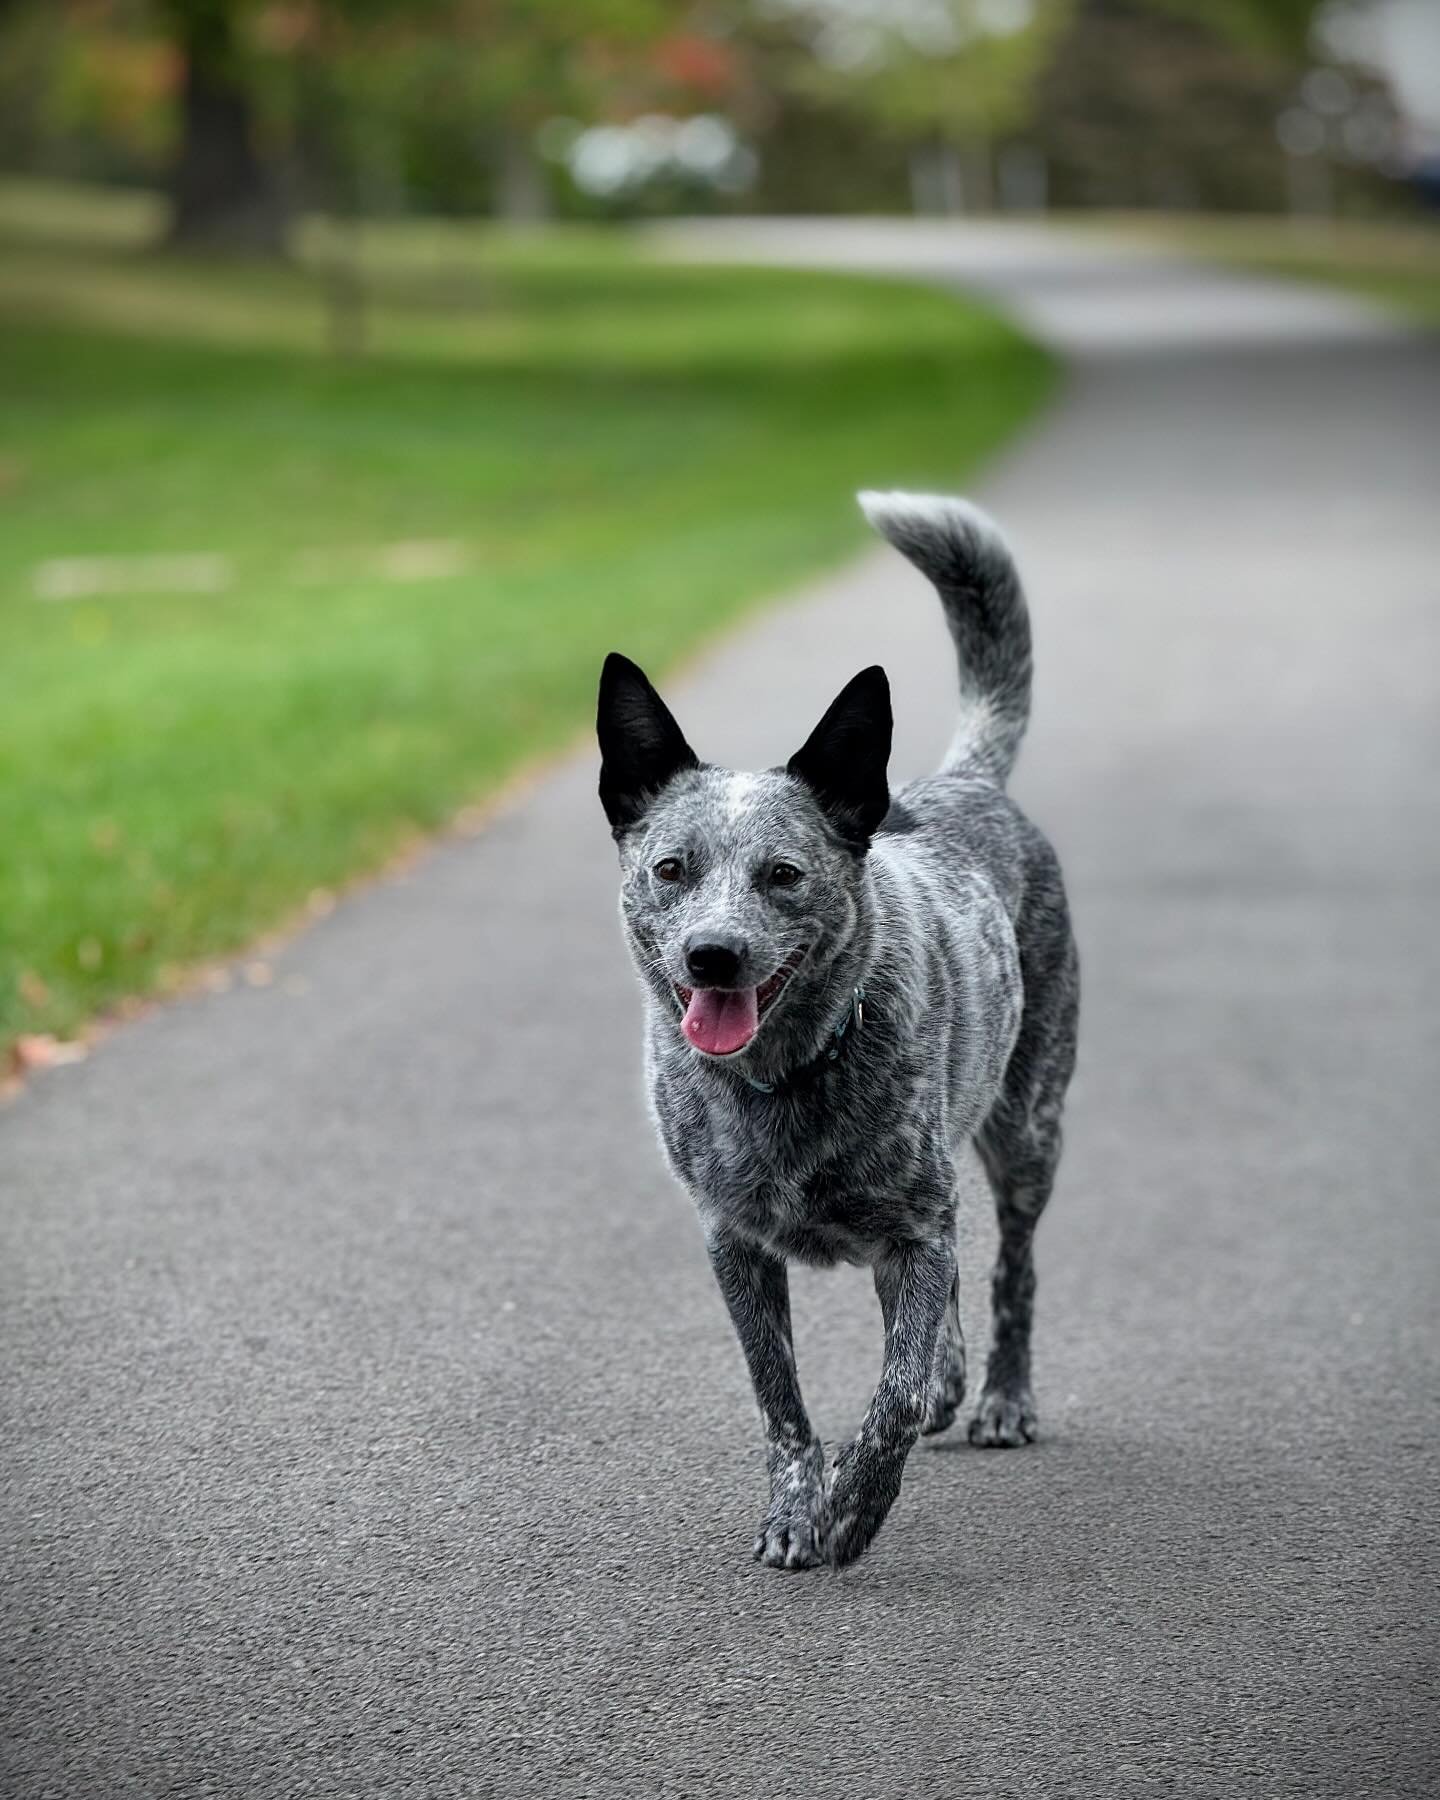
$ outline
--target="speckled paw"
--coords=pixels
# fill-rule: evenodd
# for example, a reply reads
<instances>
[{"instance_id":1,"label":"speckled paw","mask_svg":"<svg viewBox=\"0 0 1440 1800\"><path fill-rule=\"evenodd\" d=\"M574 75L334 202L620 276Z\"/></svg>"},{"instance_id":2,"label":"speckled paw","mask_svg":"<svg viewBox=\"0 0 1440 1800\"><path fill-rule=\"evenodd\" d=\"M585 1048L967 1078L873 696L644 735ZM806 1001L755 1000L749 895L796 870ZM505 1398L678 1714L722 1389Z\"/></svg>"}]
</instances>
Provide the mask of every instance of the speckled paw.
<instances>
[{"instance_id":1,"label":"speckled paw","mask_svg":"<svg viewBox=\"0 0 1440 1800\"><path fill-rule=\"evenodd\" d=\"M963 1366L958 1374L952 1369L942 1380L933 1384L927 1395L926 1411L921 1426L921 1434L928 1436L943 1432L955 1423L965 1392L965 1381Z\"/></svg>"},{"instance_id":2,"label":"speckled paw","mask_svg":"<svg viewBox=\"0 0 1440 1800\"><path fill-rule=\"evenodd\" d=\"M1033 1398L1027 1389L1013 1393L989 1391L982 1395L979 1407L967 1428L971 1445L988 1448L1011 1448L1033 1443L1038 1436L1038 1423Z\"/></svg>"},{"instance_id":3,"label":"speckled paw","mask_svg":"<svg viewBox=\"0 0 1440 1800\"><path fill-rule=\"evenodd\" d=\"M771 1568L794 1571L818 1566L826 1561L821 1544L821 1533L812 1519L803 1518L766 1518L753 1545L753 1558Z\"/></svg>"},{"instance_id":4,"label":"speckled paw","mask_svg":"<svg viewBox=\"0 0 1440 1800\"><path fill-rule=\"evenodd\" d=\"M855 1562L864 1552L879 1531L899 1493L905 1458L904 1450L881 1451L855 1442L846 1446L838 1453L827 1496L830 1515L824 1545L827 1558L836 1568Z\"/></svg>"}]
</instances>

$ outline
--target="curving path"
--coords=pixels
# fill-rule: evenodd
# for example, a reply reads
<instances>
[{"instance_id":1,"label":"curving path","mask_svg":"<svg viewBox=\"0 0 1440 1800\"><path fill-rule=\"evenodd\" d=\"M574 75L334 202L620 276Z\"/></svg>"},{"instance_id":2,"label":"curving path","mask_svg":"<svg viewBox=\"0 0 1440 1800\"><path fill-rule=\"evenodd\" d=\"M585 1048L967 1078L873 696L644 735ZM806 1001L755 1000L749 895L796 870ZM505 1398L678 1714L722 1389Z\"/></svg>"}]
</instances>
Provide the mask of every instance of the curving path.
<instances>
[{"instance_id":1,"label":"curving path","mask_svg":"<svg viewBox=\"0 0 1440 1800\"><path fill-rule=\"evenodd\" d=\"M980 489L1015 537L1034 598L1039 665L1036 723L1015 785L1064 852L1082 940L1088 1003L1061 1188L1040 1236L1039 1448L1015 1455L923 1446L873 1554L843 1577L779 1577L747 1561L762 1485L749 1390L687 1206L660 1170L638 1095L638 1006L613 920L612 862L587 759L566 764L468 840L356 899L281 955L275 985L176 1005L115 1036L89 1063L42 1078L0 1120L3 1598L0 1791L19 1800L183 1796L953 1796L1422 1796L1436 1770L1437 1272L1440 1268L1440 577L1440 351L1350 302L1042 231L785 223L679 233L677 250L913 270L990 290L1069 354L1061 403ZM702 753L774 761L791 750L844 677L879 656L896 682L901 772L923 768L946 738L953 697L938 609L913 571L882 551L739 636L674 691ZM856 1421L878 1364L878 1318L862 1274L798 1279L798 1347L815 1417L832 1440ZM966 1259L973 1368L989 1242L979 1185Z\"/></svg>"}]
</instances>

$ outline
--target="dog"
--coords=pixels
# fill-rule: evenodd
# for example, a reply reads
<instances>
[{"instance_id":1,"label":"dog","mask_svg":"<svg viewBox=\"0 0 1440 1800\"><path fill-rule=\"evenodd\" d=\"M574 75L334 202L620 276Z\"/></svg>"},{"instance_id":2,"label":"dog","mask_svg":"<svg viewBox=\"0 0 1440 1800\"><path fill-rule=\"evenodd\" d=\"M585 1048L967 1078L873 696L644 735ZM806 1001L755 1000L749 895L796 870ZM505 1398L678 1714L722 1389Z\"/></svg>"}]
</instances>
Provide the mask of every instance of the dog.
<instances>
[{"instance_id":1,"label":"dog","mask_svg":"<svg viewBox=\"0 0 1440 1800\"><path fill-rule=\"evenodd\" d=\"M953 1425L965 1393L965 1350L958 1308L956 1158L973 1142L992 1188L999 1223L991 1351L969 1438L976 1446L1019 1447L1037 1436L1029 1351L1034 1296L1033 1233L1052 1191L1061 1145L1061 1113L1077 1050L1078 963L1058 857L1004 790L1028 721L1033 664L1028 611L1012 555L997 526L971 502L925 495L862 493L858 500L871 524L935 584L959 656L959 727L938 772L889 792L892 707L884 669L868 667L846 685L786 767L741 774L701 762L642 669L618 653L606 658L599 686L600 797L619 851L621 923L646 994L645 1071L654 1120L667 1162L697 1206L712 1267L750 1369L763 1432L771 1498L753 1547L757 1561L786 1570L852 1563L874 1539L897 1497L914 1442ZM860 1429L828 1469L800 1391L791 1333L786 1262L870 1265L884 1321L884 1368Z\"/></svg>"}]
</instances>

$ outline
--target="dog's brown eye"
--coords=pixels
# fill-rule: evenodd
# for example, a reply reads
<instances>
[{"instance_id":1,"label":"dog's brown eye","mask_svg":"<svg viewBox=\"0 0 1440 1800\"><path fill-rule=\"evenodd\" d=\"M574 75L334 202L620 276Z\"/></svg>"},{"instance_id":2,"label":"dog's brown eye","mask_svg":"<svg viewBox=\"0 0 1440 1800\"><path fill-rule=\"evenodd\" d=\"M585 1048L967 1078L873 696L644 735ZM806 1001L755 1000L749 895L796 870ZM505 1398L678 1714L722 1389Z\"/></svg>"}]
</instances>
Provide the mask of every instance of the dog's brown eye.
<instances>
[{"instance_id":1,"label":"dog's brown eye","mask_svg":"<svg viewBox=\"0 0 1440 1800\"><path fill-rule=\"evenodd\" d=\"M665 858L655 865L653 872L658 879L665 882L677 882L683 877L683 866L679 859L673 858Z\"/></svg>"},{"instance_id":2,"label":"dog's brown eye","mask_svg":"<svg viewBox=\"0 0 1440 1800\"><path fill-rule=\"evenodd\" d=\"M795 866L785 862L777 862L771 866L770 878L773 885L781 887L790 887L796 884L801 877L801 871Z\"/></svg>"}]
</instances>

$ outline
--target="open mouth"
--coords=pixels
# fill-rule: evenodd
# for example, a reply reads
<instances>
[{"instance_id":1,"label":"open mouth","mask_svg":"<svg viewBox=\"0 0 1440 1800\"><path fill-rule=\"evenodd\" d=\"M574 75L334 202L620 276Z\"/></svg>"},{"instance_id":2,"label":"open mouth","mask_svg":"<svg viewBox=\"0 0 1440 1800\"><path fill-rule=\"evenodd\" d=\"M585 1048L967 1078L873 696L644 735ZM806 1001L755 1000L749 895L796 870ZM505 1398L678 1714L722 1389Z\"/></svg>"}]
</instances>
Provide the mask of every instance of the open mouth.
<instances>
[{"instance_id":1,"label":"open mouth","mask_svg":"<svg viewBox=\"0 0 1440 1800\"><path fill-rule=\"evenodd\" d=\"M805 959L805 946L790 955L766 981L755 987L739 989L690 989L676 982L675 990L685 1010L681 1028L688 1043L709 1056L730 1056L747 1047L757 1033L760 1021Z\"/></svg>"}]
</instances>

